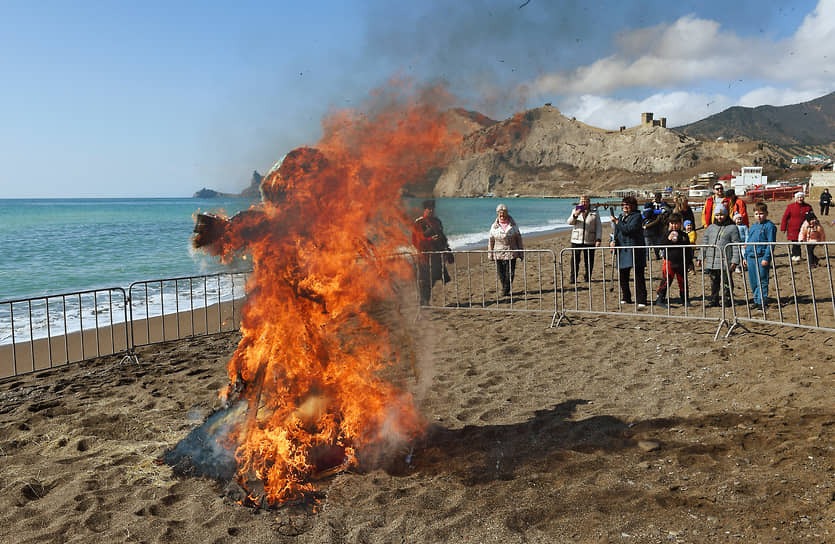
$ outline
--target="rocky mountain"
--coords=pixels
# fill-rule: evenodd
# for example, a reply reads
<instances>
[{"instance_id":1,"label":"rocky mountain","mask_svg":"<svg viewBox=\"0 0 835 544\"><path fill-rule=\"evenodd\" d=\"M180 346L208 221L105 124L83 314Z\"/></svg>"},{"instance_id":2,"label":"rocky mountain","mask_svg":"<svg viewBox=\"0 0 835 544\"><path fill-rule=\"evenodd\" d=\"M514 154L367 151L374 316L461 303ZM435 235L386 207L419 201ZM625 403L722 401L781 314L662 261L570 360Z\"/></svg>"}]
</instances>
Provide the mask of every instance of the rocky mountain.
<instances>
[{"instance_id":1,"label":"rocky mountain","mask_svg":"<svg viewBox=\"0 0 835 544\"><path fill-rule=\"evenodd\" d=\"M785 106L734 107L694 123L677 127L676 130L688 136L714 140L720 137L728 139L761 140L780 146L806 146L825 145L835 141L835 91L825 96L803 103Z\"/></svg>"},{"instance_id":2,"label":"rocky mountain","mask_svg":"<svg viewBox=\"0 0 835 544\"><path fill-rule=\"evenodd\" d=\"M260 199L260 186L263 176L259 174L257 170L252 173L250 184L244 190L239 193L225 193L216 191L212 189L204 188L194 193L193 198L245 198L251 200L255 200Z\"/></svg>"},{"instance_id":3,"label":"rocky mountain","mask_svg":"<svg viewBox=\"0 0 835 544\"><path fill-rule=\"evenodd\" d=\"M556 107L546 105L523 113L473 132L466 136L455 160L439 173L433 191L436 196L477 196L487 194L533 196L575 196L583 191L603 195L616 188L679 186L691 177L706 170L724 172L738 166L755 164L778 165L780 154L768 144L757 142L704 141L649 122L616 131L600 129L563 116Z\"/></svg>"}]
</instances>

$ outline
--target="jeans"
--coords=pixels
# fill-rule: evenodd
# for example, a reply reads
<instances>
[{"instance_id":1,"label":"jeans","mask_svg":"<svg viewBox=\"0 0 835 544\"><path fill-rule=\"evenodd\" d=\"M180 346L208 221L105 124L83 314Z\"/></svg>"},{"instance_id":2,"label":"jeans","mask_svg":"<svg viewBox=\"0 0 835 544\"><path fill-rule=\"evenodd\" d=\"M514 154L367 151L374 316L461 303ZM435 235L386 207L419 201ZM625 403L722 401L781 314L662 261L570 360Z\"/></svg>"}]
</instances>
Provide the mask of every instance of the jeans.
<instances>
[{"instance_id":1,"label":"jeans","mask_svg":"<svg viewBox=\"0 0 835 544\"><path fill-rule=\"evenodd\" d=\"M761 259L757 257L751 257L746 257L748 269L748 277L753 293L753 302L756 304L765 304L767 298L770 266L764 268L761 264Z\"/></svg>"}]
</instances>

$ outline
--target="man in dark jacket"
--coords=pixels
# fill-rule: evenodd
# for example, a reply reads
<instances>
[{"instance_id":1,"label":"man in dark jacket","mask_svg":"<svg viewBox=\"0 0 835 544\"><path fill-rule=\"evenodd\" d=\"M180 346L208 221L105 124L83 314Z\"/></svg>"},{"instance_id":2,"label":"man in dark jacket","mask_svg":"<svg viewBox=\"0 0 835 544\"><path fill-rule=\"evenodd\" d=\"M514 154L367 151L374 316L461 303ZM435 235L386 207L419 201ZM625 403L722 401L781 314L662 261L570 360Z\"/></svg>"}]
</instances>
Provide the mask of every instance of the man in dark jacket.
<instances>
[{"instance_id":1,"label":"man in dark jacket","mask_svg":"<svg viewBox=\"0 0 835 544\"><path fill-rule=\"evenodd\" d=\"M820 212L821 216L829 215L829 210L831 203L831 195L828 188L824 188L819 201L820 208Z\"/></svg>"}]
</instances>

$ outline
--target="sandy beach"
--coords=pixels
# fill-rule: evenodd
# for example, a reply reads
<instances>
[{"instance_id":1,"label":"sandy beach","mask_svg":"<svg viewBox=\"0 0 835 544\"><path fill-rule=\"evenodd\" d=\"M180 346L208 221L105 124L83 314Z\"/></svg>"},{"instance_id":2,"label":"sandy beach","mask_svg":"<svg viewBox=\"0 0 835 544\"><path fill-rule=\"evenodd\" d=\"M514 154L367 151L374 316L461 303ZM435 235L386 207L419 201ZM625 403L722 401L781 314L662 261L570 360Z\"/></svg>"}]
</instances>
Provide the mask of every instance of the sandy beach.
<instances>
[{"instance_id":1,"label":"sandy beach","mask_svg":"<svg viewBox=\"0 0 835 544\"><path fill-rule=\"evenodd\" d=\"M418 377L407 363L389 370L390 379L412 393L427 424L425 437L376 466L344 472L317 482L322 502L258 509L242 507L225 493L225 484L204 478L178 477L157 460L218 408L218 392L227 382L226 365L241 336L234 332L140 347L136 364L112 355L43 372L0 381L0 518L2 542L285 542L289 543L490 542L829 542L835 539L835 414L831 399L835 381L834 334L774 325L752 325L749 331L713 341L717 323L630 315L573 316L569 324L549 329L551 315L446 309L421 311L419 319L405 323L418 352ZM529 240L528 247L565 247L569 233ZM775 205L770 216L778 225L782 209Z\"/></svg>"}]
</instances>

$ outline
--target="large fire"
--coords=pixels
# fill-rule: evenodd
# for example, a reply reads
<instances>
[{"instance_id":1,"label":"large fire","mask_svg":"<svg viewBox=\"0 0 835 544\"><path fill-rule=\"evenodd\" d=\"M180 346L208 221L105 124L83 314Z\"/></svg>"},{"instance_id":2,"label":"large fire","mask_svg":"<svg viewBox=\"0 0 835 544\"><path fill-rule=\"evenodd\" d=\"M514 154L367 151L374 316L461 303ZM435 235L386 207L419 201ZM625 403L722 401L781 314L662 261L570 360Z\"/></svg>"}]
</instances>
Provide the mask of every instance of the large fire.
<instances>
[{"instance_id":1,"label":"large fire","mask_svg":"<svg viewBox=\"0 0 835 544\"><path fill-rule=\"evenodd\" d=\"M270 504L296 499L313 490L311 476L326 468L356 466L362 454L397 437L408 440L420 434L424 426L410 395L382 379L380 370L411 355L396 331L373 311L382 302L396 299L397 285L414 275L408 260L390 257L409 244L408 229L410 222L402 206L401 191L405 184L419 182L460 140L460 135L450 132L442 118L443 94L437 90L416 92L406 85L375 94L368 109L332 112L324 121L324 137L315 147L292 150L262 181L262 202L228 220L224 218L199 224L194 243L226 261L245 253L254 265L241 325L242 339L228 365L229 385L222 393L230 403L240 398L248 402L246 413L227 439L236 446L237 481L251 492L256 502L266 499Z\"/></svg>"}]
</instances>

